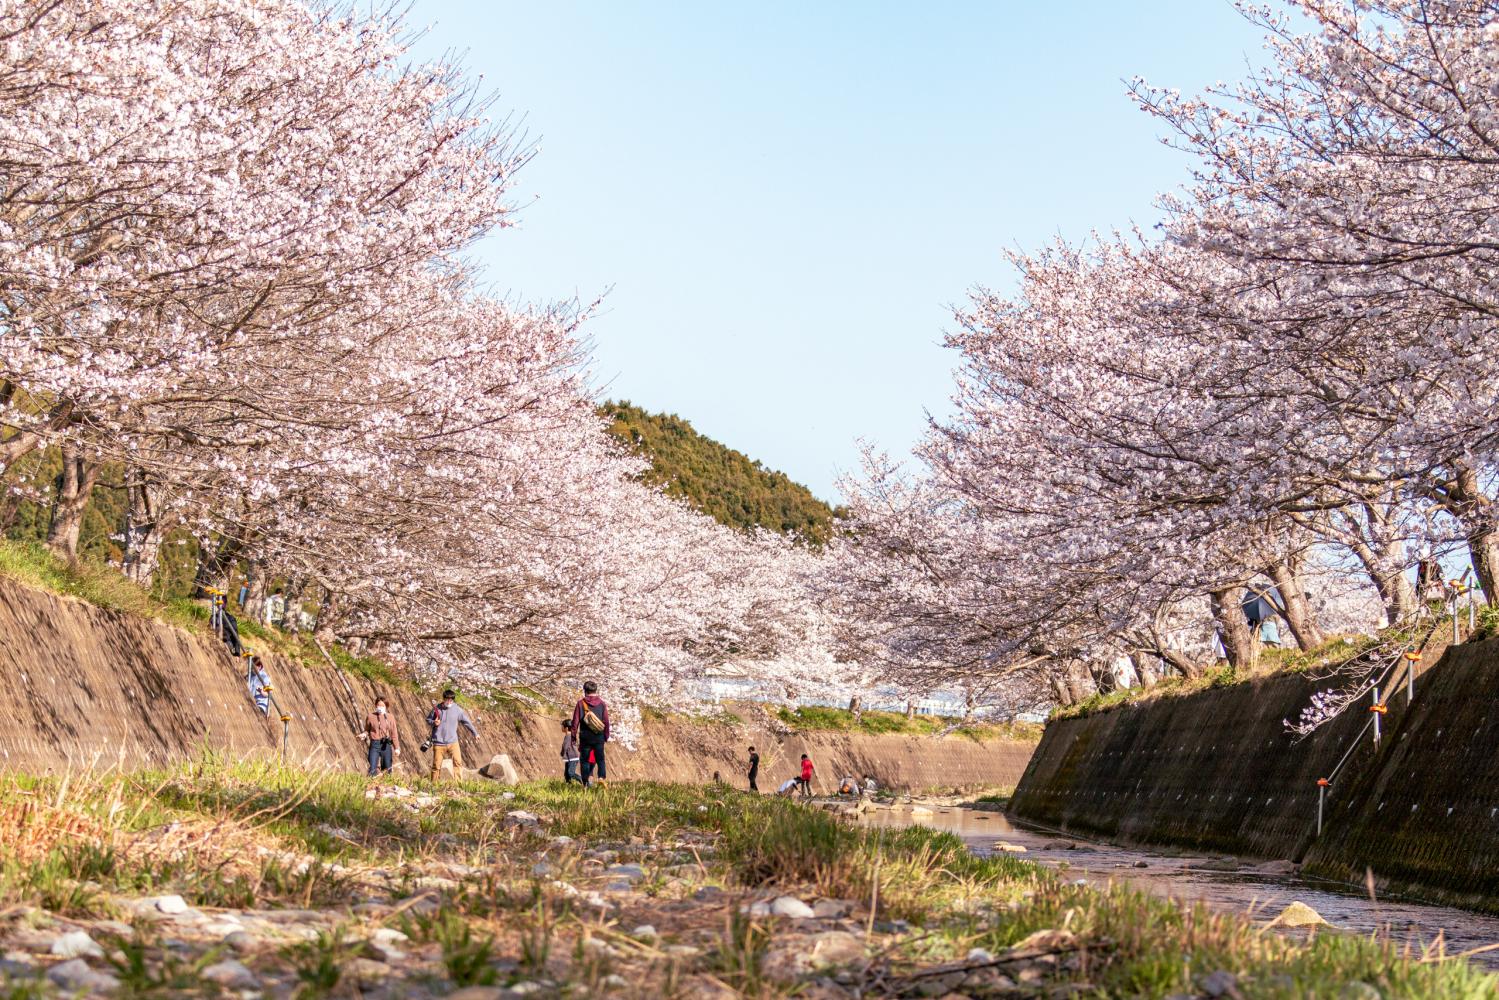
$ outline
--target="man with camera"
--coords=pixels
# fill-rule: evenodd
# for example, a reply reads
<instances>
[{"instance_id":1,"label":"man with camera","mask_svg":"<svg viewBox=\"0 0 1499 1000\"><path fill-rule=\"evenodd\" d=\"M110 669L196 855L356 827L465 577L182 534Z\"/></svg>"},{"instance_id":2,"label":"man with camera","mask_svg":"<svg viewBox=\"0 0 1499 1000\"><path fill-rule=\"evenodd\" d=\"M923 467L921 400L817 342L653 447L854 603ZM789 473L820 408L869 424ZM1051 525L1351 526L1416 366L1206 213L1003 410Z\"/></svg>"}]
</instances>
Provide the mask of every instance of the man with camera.
<instances>
[{"instance_id":1,"label":"man with camera","mask_svg":"<svg viewBox=\"0 0 1499 1000\"><path fill-rule=\"evenodd\" d=\"M452 689L445 689L440 702L434 706L427 718L430 731L429 739L422 745L422 751L432 750L432 764L431 775L433 782L440 779L442 762L446 759L452 760L454 777L461 777L462 763L458 730L460 725L466 727L476 739L479 735L471 719L462 708L454 703L455 693Z\"/></svg>"}]
</instances>

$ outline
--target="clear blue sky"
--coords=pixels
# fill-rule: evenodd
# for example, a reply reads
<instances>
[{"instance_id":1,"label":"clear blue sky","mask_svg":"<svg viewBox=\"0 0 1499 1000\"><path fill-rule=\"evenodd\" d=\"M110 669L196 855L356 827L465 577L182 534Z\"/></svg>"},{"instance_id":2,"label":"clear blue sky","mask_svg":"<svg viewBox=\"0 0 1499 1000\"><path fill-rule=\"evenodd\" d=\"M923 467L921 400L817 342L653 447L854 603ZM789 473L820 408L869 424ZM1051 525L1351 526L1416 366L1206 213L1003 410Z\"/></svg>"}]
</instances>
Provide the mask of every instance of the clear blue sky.
<instances>
[{"instance_id":1,"label":"clear blue sky","mask_svg":"<svg viewBox=\"0 0 1499 1000\"><path fill-rule=\"evenodd\" d=\"M610 294L591 327L602 393L681 415L702 431L835 499L834 477L855 468L860 436L903 454L921 433L928 412L945 413L955 358L939 346L954 304L976 283L1007 289L1013 281L1002 252L1157 218L1153 197L1187 179L1188 158L1159 145L1159 128L1125 98L1123 80L1135 74L1186 91L1239 76L1264 59L1260 38L1224 0L1050 3L515 3L504 0L414 0L410 26L429 29L416 50L425 59L452 50L542 147L519 179L520 227L492 236L479 250L495 290L530 301Z\"/></svg>"}]
</instances>

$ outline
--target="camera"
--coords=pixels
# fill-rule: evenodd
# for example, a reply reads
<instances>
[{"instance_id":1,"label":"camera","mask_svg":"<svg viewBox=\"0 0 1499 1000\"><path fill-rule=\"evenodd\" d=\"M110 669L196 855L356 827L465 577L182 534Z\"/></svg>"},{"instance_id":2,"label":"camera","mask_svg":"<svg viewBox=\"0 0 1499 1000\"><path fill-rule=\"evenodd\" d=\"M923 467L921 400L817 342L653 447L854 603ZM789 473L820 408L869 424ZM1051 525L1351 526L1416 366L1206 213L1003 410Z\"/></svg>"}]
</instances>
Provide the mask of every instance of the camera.
<instances>
[{"instance_id":1,"label":"camera","mask_svg":"<svg viewBox=\"0 0 1499 1000\"><path fill-rule=\"evenodd\" d=\"M432 745L430 741L424 741L420 746L421 752L428 752L431 748Z\"/></svg>"}]
</instances>

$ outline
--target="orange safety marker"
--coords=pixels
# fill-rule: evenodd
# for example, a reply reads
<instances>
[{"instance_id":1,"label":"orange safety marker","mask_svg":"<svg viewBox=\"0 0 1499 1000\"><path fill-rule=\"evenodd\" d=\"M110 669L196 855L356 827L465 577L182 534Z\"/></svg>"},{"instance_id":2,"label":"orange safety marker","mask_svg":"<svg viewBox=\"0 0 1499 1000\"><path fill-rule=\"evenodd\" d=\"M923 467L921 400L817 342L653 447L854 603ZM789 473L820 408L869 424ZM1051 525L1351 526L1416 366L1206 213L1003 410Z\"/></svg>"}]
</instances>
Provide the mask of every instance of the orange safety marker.
<instances>
[{"instance_id":1,"label":"orange safety marker","mask_svg":"<svg viewBox=\"0 0 1499 1000\"><path fill-rule=\"evenodd\" d=\"M1422 659L1422 653L1418 650L1413 652L1408 652L1404 653L1404 658L1411 661L1418 661Z\"/></svg>"},{"instance_id":2,"label":"orange safety marker","mask_svg":"<svg viewBox=\"0 0 1499 1000\"><path fill-rule=\"evenodd\" d=\"M1330 781L1326 778L1318 778L1317 781L1317 785L1324 788L1330 786Z\"/></svg>"},{"instance_id":3,"label":"orange safety marker","mask_svg":"<svg viewBox=\"0 0 1499 1000\"><path fill-rule=\"evenodd\" d=\"M1378 713L1382 715L1388 712L1387 706L1383 703L1376 703L1369 708L1369 712Z\"/></svg>"}]
</instances>

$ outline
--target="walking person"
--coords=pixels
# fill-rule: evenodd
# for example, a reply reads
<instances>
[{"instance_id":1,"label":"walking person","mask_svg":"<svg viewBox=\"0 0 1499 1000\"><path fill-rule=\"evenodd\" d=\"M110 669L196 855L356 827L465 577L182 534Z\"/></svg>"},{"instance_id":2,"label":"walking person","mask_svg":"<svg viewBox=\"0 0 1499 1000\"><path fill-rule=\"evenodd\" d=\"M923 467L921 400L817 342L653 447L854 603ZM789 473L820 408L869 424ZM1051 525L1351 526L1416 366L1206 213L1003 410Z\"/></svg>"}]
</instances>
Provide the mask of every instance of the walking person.
<instances>
[{"instance_id":1,"label":"walking person","mask_svg":"<svg viewBox=\"0 0 1499 1000\"><path fill-rule=\"evenodd\" d=\"M368 743L368 776L373 778L392 770L395 757L399 756L400 752L397 729L394 718L389 715L385 699L377 697L372 711L367 715L361 737Z\"/></svg>"},{"instance_id":2,"label":"walking person","mask_svg":"<svg viewBox=\"0 0 1499 1000\"><path fill-rule=\"evenodd\" d=\"M748 748L749 755L748 784L750 792L758 792L757 781L758 772L760 761L759 755L753 745Z\"/></svg>"},{"instance_id":3,"label":"walking person","mask_svg":"<svg viewBox=\"0 0 1499 1000\"><path fill-rule=\"evenodd\" d=\"M471 719L462 707L454 703L455 693L452 689L445 689L440 702L434 706L427 719L430 730L429 742L432 753L431 777L434 782L440 779L442 762L446 759L452 761L454 777L460 777L462 767L462 758L459 742L459 725L466 727L476 739L479 735Z\"/></svg>"},{"instance_id":4,"label":"walking person","mask_svg":"<svg viewBox=\"0 0 1499 1000\"><path fill-rule=\"evenodd\" d=\"M580 750L584 758L582 766L582 784L586 787L590 786L595 764L600 782L607 780L605 749L610 733L610 725L607 705L598 694L598 684L592 680L583 685L583 696L575 705L571 721L571 729L577 734Z\"/></svg>"},{"instance_id":5,"label":"walking person","mask_svg":"<svg viewBox=\"0 0 1499 1000\"><path fill-rule=\"evenodd\" d=\"M811 783L814 771L813 763L807 754L803 753L800 759L800 776L798 780L803 797L812 797Z\"/></svg>"},{"instance_id":6,"label":"walking person","mask_svg":"<svg viewBox=\"0 0 1499 1000\"><path fill-rule=\"evenodd\" d=\"M583 780L579 773L580 760L581 756L576 735L573 730L571 720L562 720L561 724L565 734L560 753L564 763L564 780L565 784L575 781L582 785Z\"/></svg>"}]
</instances>

